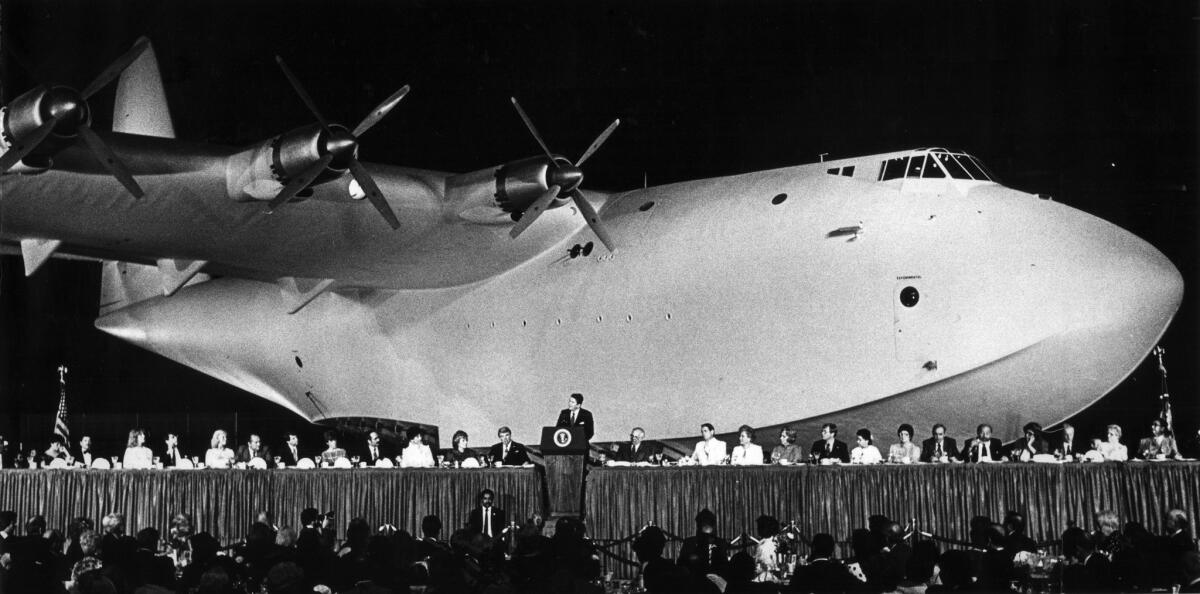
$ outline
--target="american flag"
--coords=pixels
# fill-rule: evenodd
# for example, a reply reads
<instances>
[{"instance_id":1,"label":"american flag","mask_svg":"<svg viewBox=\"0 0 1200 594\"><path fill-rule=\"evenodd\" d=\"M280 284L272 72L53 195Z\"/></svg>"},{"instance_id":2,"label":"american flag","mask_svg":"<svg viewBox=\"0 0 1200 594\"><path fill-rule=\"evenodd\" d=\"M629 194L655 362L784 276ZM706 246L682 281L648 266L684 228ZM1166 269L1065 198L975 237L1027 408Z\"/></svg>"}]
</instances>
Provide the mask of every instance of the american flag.
<instances>
[{"instance_id":1,"label":"american flag","mask_svg":"<svg viewBox=\"0 0 1200 594\"><path fill-rule=\"evenodd\" d=\"M70 437L68 425L68 411L66 399L65 376L67 370L66 366L60 365L58 369L60 376L60 399L56 416L54 430L54 434L62 439L64 444L70 444Z\"/></svg>"}]
</instances>

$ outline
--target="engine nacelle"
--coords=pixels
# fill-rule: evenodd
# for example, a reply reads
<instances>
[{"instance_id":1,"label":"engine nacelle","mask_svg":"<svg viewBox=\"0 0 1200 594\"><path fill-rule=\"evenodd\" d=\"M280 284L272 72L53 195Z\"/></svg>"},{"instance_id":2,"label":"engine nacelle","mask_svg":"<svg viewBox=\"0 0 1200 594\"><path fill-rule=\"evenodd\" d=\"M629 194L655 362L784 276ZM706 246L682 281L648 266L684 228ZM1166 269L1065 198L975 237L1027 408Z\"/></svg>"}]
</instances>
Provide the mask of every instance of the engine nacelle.
<instances>
[{"instance_id":1,"label":"engine nacelle","mask_svg":"<svg viewBox=\"0 0 1200 594\"><path fill-rule=\"evenodd\" d=\"M557 182L563 192L550 204L550 208L558 207L571 200L564 192L570 188L561 180L556 179L557 173L546 156L538 156L511 162L502 165L452 177L447 180L447 199L456 215L473 222L487 224L501 224L513 222L539 197ZM556 163L570 165L563 157L555 156Z\"/></svg>"},{"instance_id":2,"label":"engine nacelle","mask_svg":"<svg viewBox=\"0 0 1200 594\"><path fill-rule=\"evenodd\" d=\"M289 131L231 157L228 162L226 174L228 196L238 201L259 200L269 200L275 197L290 180L315 164L338 143L344 143L349 134L344 128L336 125L329 126L331 134L325 133L318 124L314 124ZM348 169L348 159L336 158L317 177L310 186L330 181L339 177ZM357 149L351 145L345 154L352 155ZM306 197L312 192L302 192L298 197Z\"/></svg>"},{"instance_id":3,"label":"engine nacelle","mask_svg":"<svg viewBox=\"0 0 1200 594\"><path fill-rule=\"evenodd\" d=\"M22 164L12 169L18 172L25 170L42 171L51 166L50 158L64 147L74 142L79 127L90 123L90 111L79 93L71 88L59 86L53 87L40 86L17 97L6 106L0 109L0 147L4 151L29 141L40 127L53 117L57 117L58 121L44 140L24 158Z\"/></svg>"}]
</instances>

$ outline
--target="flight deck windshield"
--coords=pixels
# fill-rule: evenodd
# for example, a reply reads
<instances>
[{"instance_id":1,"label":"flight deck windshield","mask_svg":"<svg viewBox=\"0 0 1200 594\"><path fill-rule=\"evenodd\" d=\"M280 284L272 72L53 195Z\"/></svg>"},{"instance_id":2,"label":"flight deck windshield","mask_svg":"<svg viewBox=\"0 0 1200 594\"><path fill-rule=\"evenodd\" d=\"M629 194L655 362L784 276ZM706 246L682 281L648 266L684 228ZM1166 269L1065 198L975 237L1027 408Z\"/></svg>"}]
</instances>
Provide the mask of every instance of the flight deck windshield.
<instances>
[{"instance_id":1,"label":"flight deck windshield","mask_svg":"<svg viewBox=\"0 0 1200 594\"><path fill-rule=\"evenodd\" d=\"M932 149L924 151L919 151L907 156L890 159L883 162L880 170L879 181L902 178L947 178L995 182L995 177L991 175L978 159L965 153L956 153L940 149Z\"/></svg>"}]
</instances>

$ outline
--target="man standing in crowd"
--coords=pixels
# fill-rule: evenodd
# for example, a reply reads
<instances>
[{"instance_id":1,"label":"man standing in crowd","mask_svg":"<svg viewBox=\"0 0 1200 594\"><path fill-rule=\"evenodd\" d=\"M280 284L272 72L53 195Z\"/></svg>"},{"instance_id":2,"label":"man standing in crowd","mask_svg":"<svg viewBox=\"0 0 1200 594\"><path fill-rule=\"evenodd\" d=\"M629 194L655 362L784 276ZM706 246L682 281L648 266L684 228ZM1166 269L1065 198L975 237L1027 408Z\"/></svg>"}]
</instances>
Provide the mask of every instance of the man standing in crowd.
<instances>
[{"instance_id":1,"label":"man standing in crowd","mask_svg":"<svg viewBox=\"0 0 1200 594\"><path fill-rule=\"evenodd\" d=\"M849 463L849 451L845 442L836 439L837 433L837 425L833 423L827 423L822 426L821 433L821 439L814 442L810 451L810 457L821 463L825 463L825 460L835 460L844 463Z\"/></svg>"},{"instance_id":2,"label":"man standing in crowd","mask_svg":"<svg viewBox=\"0 0 1200 594\"><path fill-rule=\"evenodd\" d=\"M178 434L168 433L164 440L164 451L162 457L164 467L169 468L178 467L180 462L184 456L180 451Z\"/></svg>"},{"instance_id":3,"label":"man standing in crowd","mask_svg":"<svg viewBox=\"0 0 1200 594\"><path fill-rule=\"evenodd\" d=\"M274 467L274 462L269 448L262 444L260 436L256 434L251 434L247 443L239 447L236 454L235 461L239 463L247 463L256 458L261 458L266 464L268 468Z\"/></svg>"},{"instance_id":4,"label":"man standing in crowd","mask_svg":"<svg viewBox=\"0 0 1200 594\"><path fill-rule=\"evenodd\" d=\"M498 429L498 436L501 441L490 448L489 456L495 466L520 466L531 462L527 451L524 445L513 441L511 431L506 425Z\"/></svg>"},{"instance_id":5,"label":"man standing in crowd","mask_svg":"<svg viewBox=\"0 0 1200 594\"><path fill-rule=\"evenodd\" d=\"M955 439L946 436L946 429L943 424L939 423L932 426L932 436L922 442L920 462L948 462L957 461L959 457Z\"/></svg>"},{"instance_id":6,"label":"man standing in crowd","mask_svg":"<svg viewBox=\"0 0 1200 594\"><path fill-rule=\"evenodd\" d=\"M652 457L658 454L658 448L653 444L644 442L645 432L641 427L636 427L631 430L630 439L628 443L619 444L614 456L615 461L636 464L648 464L652 462Z\"/></svg>"},{"instance_id":7,"label":"man standing in crowd","mask_svg":"<svg viewBox=\"0 0 1200 594\"><path fill-rule=\"evenodd\" d=\"M589 442L594 434L594 424L591 412L581 407L584 398L582 394L578 393L574 393L569 396L567 409L562 409L556 423L556 427L580 427L584 429L585 435Z\"/></svg>"},{"instance_id":8,"label":"man standing in crowd","mask_svg":"<svg viewBox=\"0 0 1200 594\"><path fill-rule=\"evenodd\" d=\"M992 437L992 427L987 424L980 424L977 428L977 436L965 442L962 454L965 461L974 463L981 462L997 462L1003 459L1003 446L1001 440Z\"/></svg>"},{"instance_id":9,"label":"man standing in crowd","mask_svg":"<svg viewBox=\"0 0 1200 594\"><path fill-rule=\"evenodd\" d=\"M378 461L382 459L391 459L389 451L384 453L380 435L378 431L373 430L368 433L365 447L360 459L365 462L370 466L375 466Z\"/></svg>"},{"instance_id":10,"label":"man standing in crowd","mask_svg":"<svg viewBox=\"0 0 1200 594\"><path fill-rule=\"evenodd\" d=\"M289 467L295 467L302 457L299 451L299 441L297 433L287 433L285 443L281 450L281 463Z\"/></svg>"},{"instance_id":11,"label":"man standing in crowd","mask_svg":"<svg viewBox=\"0 0 1200 594\"><path fill-rule=\"evenodd\" d=\"M495 538L499 537L507 524L505 510L494 507L495 493L490 489L485 488L479 493L477 506L469 513L468 526L471 532L478 533Z\"/></svg>"}]
</instances>

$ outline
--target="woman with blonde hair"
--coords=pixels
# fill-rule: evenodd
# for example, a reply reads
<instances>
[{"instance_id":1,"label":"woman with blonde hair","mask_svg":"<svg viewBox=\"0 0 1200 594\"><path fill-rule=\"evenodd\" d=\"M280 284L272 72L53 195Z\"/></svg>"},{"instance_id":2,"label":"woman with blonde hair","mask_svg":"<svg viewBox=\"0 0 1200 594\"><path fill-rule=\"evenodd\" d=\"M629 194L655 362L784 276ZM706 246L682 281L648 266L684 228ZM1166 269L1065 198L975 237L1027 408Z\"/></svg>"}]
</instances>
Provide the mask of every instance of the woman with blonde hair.
<instances>
[{"instance_id":1,"label":"woman with blonde hair","mask_svg":"<svg viewBox=\"0 0 1200 594\"><path fill-rule=\"evenodd\" d=\"M129 432L126 449L123 457L122 466L127 469L142 469L151 468L153 464L153 454L151 450L144 445L146 440L145 431L139 428L135 428Z\"/></svg>"},{"instance_id":2,"label":"woman with blonde hair","mask_svg":"<svg viewBox=\"0 0 1200 594\"><path fill-rule=\"evenodd\" d=\"M210 449L207 450L205 457L205 463L206 467L223 469L230 468L235 458L235 454L233 450L227 447L227 433L222 429L218 429L214 432L210 442Z\"/></svg>"},{"instance_id":3,"label":"woman with blonde hair","mask_svg":"<svg viewBox=\"0 0 1200 594\"><path fill-rule=\"evenodd\" d=\"M1107 439L1100 444L1099 452L1106 461L1126 461L1129 459L1127 447L1119 442L1122 436L1122 430L1120 426L1116 424L1111 424L1107 426Z\"/></svg>"}]
</instances>

